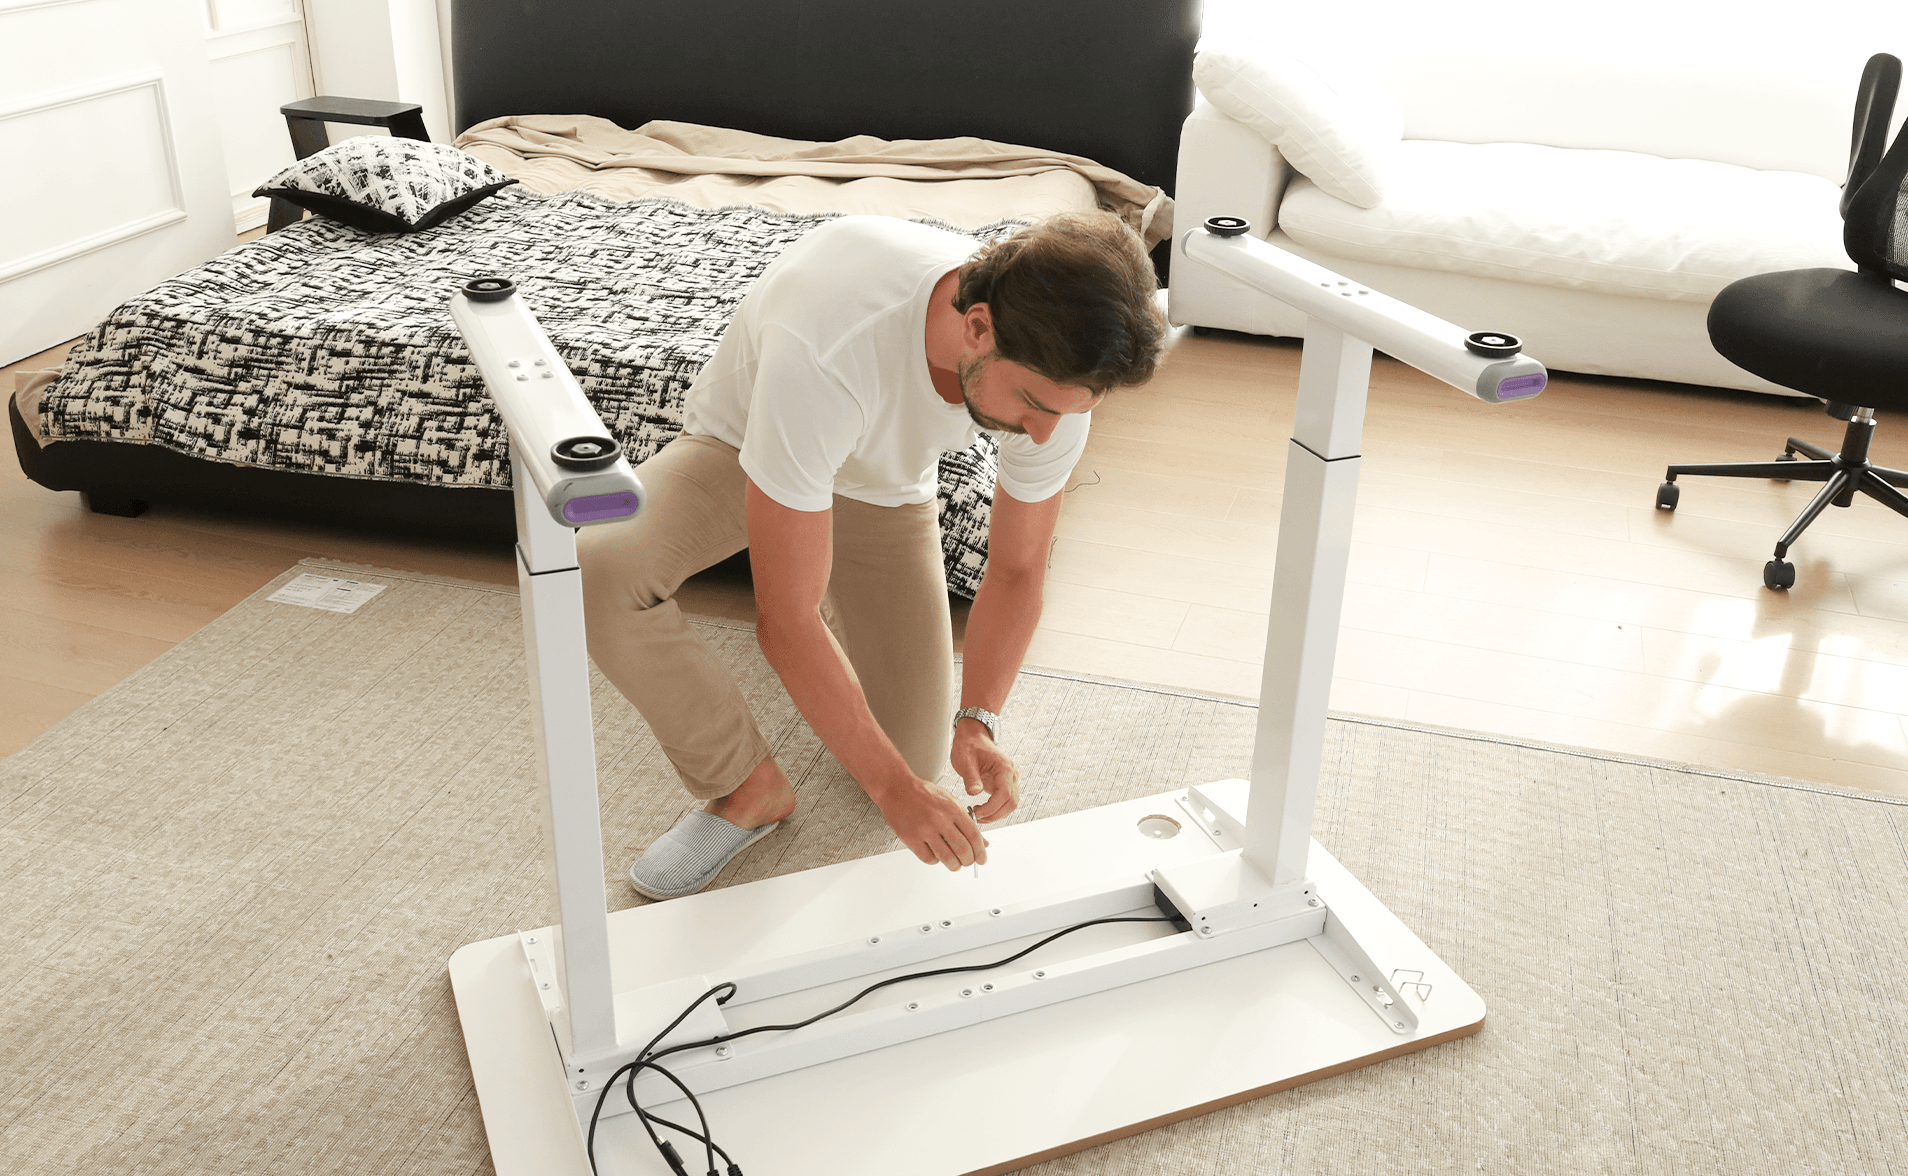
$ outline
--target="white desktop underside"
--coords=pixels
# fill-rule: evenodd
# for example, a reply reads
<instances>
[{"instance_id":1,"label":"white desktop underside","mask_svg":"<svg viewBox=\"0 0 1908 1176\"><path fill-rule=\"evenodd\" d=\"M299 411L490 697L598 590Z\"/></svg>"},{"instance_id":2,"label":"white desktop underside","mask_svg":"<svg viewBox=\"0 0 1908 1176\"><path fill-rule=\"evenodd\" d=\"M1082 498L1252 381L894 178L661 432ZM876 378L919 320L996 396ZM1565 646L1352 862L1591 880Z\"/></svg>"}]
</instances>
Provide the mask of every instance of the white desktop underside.
<instances>
[{"instance_id":1,"label":"white desktop underside","mask_svg":"<svg viewBox=\"0 0 1908 1176\"><path fill-rule=\"evenodd\" d=\"M702 1099L715 1136L751 1176L852 1176L907 1172L914 1176L1001 1172L1475 1032L1485 1016L1482 999L1316 843L1307 870L1319 893L1387 975L1400 968L1423 972L1431 997L1406 996L1421 1020L1417 1033L1403 1039L1387 1028L1307 942L1299 942L711 1093ZM685 975L721 976L811 946L894 929L945 910L1033 899L1101 877L1129 875L1215 850L1169 793L997 830L980 880L927 867L900 851L614 913L609 927L619 989L630 990ZM452 958L450 972L498 1176L588 1172L553 1039L516 935L470 944ZM668 1173L634 1116L622 1113L599 1126L596 1149L601 1176ZM1132 930L1095 927L1017 966L1081 954ZM1136 822L1153 812L1173 815L1187 827L1168 842L1139 836ZM647 1108L693 1126L687 1101ZM676 1139L692 1172L704 1170L701 1148ZM909 986L898 986L868 1000L906 1000ZM800 994L778 999L783 1008L805 1004Z\"/></svg>"}]
</instances>

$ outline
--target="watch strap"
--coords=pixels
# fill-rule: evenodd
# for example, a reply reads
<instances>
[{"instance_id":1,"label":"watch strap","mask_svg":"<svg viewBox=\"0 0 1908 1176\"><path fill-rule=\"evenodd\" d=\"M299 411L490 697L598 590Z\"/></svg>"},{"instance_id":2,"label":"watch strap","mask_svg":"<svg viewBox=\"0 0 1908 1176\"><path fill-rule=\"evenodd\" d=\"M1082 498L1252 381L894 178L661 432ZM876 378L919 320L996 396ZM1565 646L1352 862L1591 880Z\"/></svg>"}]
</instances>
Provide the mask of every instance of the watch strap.
<instances>
[{"instance_id":1,"label":"watch strap","mask_svg":"<svg viewBox=\"0 0 1908 1176\"><path fill-rule=\"evenodd\" d=\"M981 707L971 706L959 710L954 717L953 724L957 730L961 719L970 718L978 720L989 730L991 738L998 742L999 738L999 716Z\"/></svg>"}]
</instances>

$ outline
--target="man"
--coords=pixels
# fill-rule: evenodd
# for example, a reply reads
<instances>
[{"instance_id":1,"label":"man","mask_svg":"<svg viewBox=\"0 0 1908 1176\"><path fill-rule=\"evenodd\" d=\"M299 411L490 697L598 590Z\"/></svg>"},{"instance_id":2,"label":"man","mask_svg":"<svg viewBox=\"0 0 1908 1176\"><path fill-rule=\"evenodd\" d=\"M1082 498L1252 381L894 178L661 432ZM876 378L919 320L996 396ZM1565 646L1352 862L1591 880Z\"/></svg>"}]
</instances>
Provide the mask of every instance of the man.
<instances>
[{"instance_id":1,"label":"man","mask_svg":"<svg viewBox=\"0 0 1908 1176\"><path fill-rule=\"evenodd\" d=\"M579 538L590 652L607 677L642 713L691 795L708 802L651 845L629 871L636 890L655 899L692 893L792 812L797 798L734 684L688 627L671 597L688 576L748 547L758 609L758 643L801 713L917 858L955 870L986 859L986 840L963 806L933 783L950 760L970 794L990 793L977 818L996 822L1016 809L1019 777L992 730L1040 616L1046 559L1065 483L1085 443L1089 411L1108 390L1150 379L1165 339L1153 272L1138 237L1110 213L1063 213L982 249L964 236L888 217L842 217L812 231L773 263L753 287L687 397L684 433L639 467L649 503L631 525L585 530ZM969 615L958 707L936 500L939 455L970 446L979 427L1003 433L986 571Z\"/></svg>"}]
</instances>

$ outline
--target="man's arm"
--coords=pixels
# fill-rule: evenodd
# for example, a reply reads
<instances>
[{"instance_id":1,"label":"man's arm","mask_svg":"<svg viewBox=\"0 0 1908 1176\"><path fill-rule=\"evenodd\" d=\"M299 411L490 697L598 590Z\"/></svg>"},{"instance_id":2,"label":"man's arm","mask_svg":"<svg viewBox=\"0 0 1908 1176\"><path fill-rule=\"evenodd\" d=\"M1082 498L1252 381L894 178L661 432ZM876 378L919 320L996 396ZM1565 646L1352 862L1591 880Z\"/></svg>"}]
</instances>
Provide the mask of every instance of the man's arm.
<instances>
[{"instance_id":1,"label":"man's arm","mask_svg":"<svg viewBox=\"0 0 1908 1176\"><path fill-rule=\"evenodd\" d=\"M751 478L746 491L747 532L758 613L758 644L816 734L876 803L896 836L925 863L939 862L952 870L986 859L985 840L959 805L928 781L917 777L871 715L866 699L819 612L832 562L832 512L805 512L786 507L761 491Z\"/></svg>"},{"instance_id":2,"label":"man's arm","mask_svg":"<svg viewBox=\"0 0 1908 1176\"><path fill-rule=\"evenodd\" d=\"M989 524L987 568L969 613L964 644L961 707L977 706L997 714L1001 711L1041 615L1047 559L1062 499L1060 491L1037 503L1022 503L997 485ZM986 790L991 798L976 814L981 821L994 821L1009 815L1018 805L1019 778L1012 760L996 746L985 725L970 717L957 724L950 760L971 792Z\"/></svg>"}]
</instances>

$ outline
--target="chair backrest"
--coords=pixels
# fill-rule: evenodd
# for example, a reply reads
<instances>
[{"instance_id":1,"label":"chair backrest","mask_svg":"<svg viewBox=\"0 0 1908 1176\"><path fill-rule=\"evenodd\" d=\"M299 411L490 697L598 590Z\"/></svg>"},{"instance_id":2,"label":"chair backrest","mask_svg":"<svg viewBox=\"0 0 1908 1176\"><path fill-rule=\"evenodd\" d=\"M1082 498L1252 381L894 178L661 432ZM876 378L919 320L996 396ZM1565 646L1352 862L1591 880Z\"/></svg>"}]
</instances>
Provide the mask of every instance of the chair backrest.
<instances>
[{"instance_id":1,"label":"chair backrest","mask_svg":"<svg viewBox=\"0 0 1908 1176\"><path fill-rule=\"evenodd\" d=\"M1908 125L1899 132L1891 149L1883 156L1882 146L1902 76L1902 63L1890 54L1877 54L1867 63L1857 100L1849 176L1842 199L1845 250L1863 271L1908 281Z\"/></svg>"},{"instance_id":2,"label":"chair backrest","mask_svg":"<svg viewBox=\"0 0 1908 1176\"><path fill-rule=\"evenodd\" d=\"M1840 208L1841 213L1846 217L1849 205L1860 186L1880 162L1902 75L1902 63L1891 54L1881 53L1871 57L1865 65L1855 104L1849 161Z\"/></svg>"}]
</instances>

